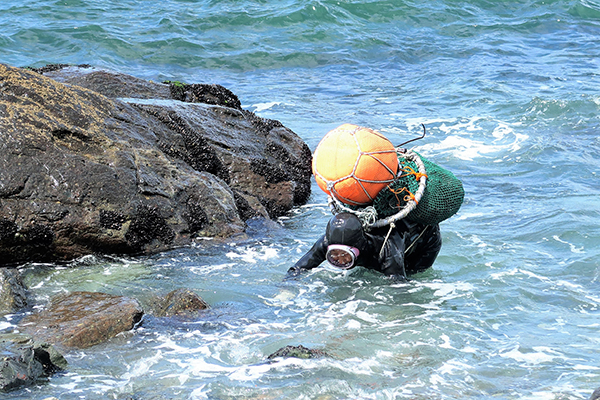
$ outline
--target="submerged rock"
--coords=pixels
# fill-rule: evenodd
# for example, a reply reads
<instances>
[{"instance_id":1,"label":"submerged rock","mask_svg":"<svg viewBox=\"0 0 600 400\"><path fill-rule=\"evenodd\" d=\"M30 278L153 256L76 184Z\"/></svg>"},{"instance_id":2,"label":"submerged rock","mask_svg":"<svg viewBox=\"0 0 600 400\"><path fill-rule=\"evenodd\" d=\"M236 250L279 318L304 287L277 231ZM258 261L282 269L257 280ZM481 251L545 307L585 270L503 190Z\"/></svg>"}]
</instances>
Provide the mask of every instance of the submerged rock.
<instances>
[{"instance_id":1,"label":"submerged rock","mask_svg":"<svg viewBox=\"0 0 600 400\"><path fill-rule=\"evenodd\" d=\"M27 306L27 300L26 289L22 281L20 273L17 269L7 268L0 268L0 316L17 311Z\"/></svg>"},{"instance_id":2,"label":"submerged rock","mask_svg":"<svg viewBox=\"0 0 600 400\"><path fill-rule=\"evenodd\" d=\"M206 302L192 290L184 288L180 288L172 291L165 295L151 294L143 298L139 299L143 305L146 315L160 318L177 316L180 317L194 317L198 316L200 312L209 309L210 305Z\"/></svg>"},{"instance_id":3,"label":"submerged rock","mask_svg":"<svg viewBox=\"0 0 600 400\"><path fill-rule=\"evenodd\" d=\"M286 346L278 350L272 354L268 356L268 359L273 359L278 357L282 357L287 358L292 357L304 359L308 359L324 357L329 356L323 351L314 349L310 349L300 345L298 346Z\"/></svg>"},{"instance_id":4,"label":"submerged rock","mask_svg":"<svg viewBox=\"0 0 600 400\"><path fill-rule=\"evenodd\" d=\"M279 122L261 118L242 108L236 95L217 85L164 84L146 81L126 75L91 68L58 66L34 71L0 65L0 265L31 261L69 260L87 254L135 254L156 252L191 243L198 236L228 237L244 231L246 220L256 217L275 218L307 200L310 194L311 154L307 144Z\"/></svg>"},{"instance_id":5,"label":"submerged rock","mask_svg":"<svg viewBox=\"0 0 600 400\"><path fill-rule=\"evenodd\" d=\"M25 333L30 335L36 340L50 343L61 348L86 348L104 342L122 332L131 330L142 318L143 311L137 300L126 297L94 292L74 292L70 294L55 296L47 308L40 312L26 317L20 322L19 326Z\"/></svg>"},{"instance_id":6,"label":"submerged rock","mask_svg":"<svg viewBox=\"0 0 600 400\"><path fill-rule=\"evenodd\" d=\"M37 383L57 372L67 368L67 362L61 354L52 346L46 343L39 343L33 342L27 338L17 338L0 336L0 352L3 356L0 360L0 390L5 391L11 390Z\"/></svg>"},{"instance_id":7,"label":"submerged rock","mask_svg":"<svg viewBox=\"0 0 600 400\"><path fill-rule=\"evenodd\" d=\"M185 289L177 289L166 295L165 298L160 301L160 305L156 311L156 316L159 317L184 316L192 316L203 310L208 309L209 305L204 300L191 290Z\"/></svg>"}]
</instances>

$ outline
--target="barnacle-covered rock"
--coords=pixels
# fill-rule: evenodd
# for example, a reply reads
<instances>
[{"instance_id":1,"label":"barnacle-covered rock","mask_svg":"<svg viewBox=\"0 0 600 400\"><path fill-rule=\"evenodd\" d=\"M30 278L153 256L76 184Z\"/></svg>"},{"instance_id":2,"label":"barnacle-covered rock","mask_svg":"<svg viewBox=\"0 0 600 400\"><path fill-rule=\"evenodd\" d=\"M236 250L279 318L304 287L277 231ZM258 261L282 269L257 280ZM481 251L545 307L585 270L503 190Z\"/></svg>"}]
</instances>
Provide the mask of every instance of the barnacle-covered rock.
<instances>
[{"instance_id":1,"label":"barnacle-covered rock","mask_svg":"<svg viewBox=\"0 0 600 400\"><path fill-rule=\"evenodd\" d=\"M158 83L86 66L50 66L34 70L15 68L0 64L0 265L32 261L68 260L87 254L144 254L189 244L199 236L228 237L245 231L247 220L255 217L274 218L307 201L310 191L310 149L297 135L277 121L263 119L242 108L236 95L218 85Z\"/></svg>"}]
</instances>

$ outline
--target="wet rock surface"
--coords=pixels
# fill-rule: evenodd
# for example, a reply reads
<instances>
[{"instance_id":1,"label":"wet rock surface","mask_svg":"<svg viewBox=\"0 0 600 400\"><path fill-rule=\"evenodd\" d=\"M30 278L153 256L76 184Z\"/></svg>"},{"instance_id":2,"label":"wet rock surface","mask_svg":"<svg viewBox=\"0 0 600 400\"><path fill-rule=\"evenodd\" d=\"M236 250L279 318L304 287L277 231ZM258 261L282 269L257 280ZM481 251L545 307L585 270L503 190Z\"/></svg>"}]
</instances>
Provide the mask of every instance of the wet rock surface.
<instances>
[{"instance_id":1,"label":"wet rock surface","mask_svg":"<svg viewBox=\"0 0 600 400\"><path fill-rule=\"evenodd\" d=\"M17 311L27 306L27 292L21 278L20 272L16 269L0 268L0 316Z\"/></svg>"},{"instance_id":2,"label":"wet rock surface","mask_svg":"<svg viewBox=\"0 0 600 400\"><path fill-rule=\"evenodd\" d=\"M76 348L83 349L103 342L114 337L119 333L131 330L142 319L143 311L137 300L126 297L94 292L74 292L69 294L54 297L46 308L40 312L25 317L19 324L21 330L32 337L37 341L50 343L60 349Z\"/></svg>"},{"instance_id":3,"label":"wet rock surface","mask_svg":"<svg viewBox=\"0 0 600 400\"><path fill-rule=\"evenodd\" d=\"M52 346L46 343L37 343L32 341L28 338L21 336L4 335L0 337L0 352L2 356L0 359L0 391L8 391L42 382L51 375L67 368L67 362L61 354Z\"/></svg>"},{"instance_id":4,"label":"wet rock surface","mask_svg":"<svg viewBox=\"0 0 600 400\"><path fill-rule=\"evenodd\" d=\"M200 311L208 309L210 306L202 298L192 291L188 289L178 289L169 293L163 298L159 300L155 312L155 316L160 317L166 317L179 316L192 317L198 314Z\"/></svg>"},{"instance_id":5,"label":"wet rock surface","mask_svg":"<svg viewBox=\"0 0 600 400\"><path fill-rule=\"evenodd\" d=\"M150 82L126 75L87 67L50 66L33 71L0 65L0 265L11 265L28 261L38 262L68 260L87 254L147 254L189 244L198 236L227 237L243 232L250 217L275 218L306 202L310 193L310 150L302 140L278 121L264 119L242 109L236 96L225 88L215 85Z\"/></svg>"},{"instance_id":6,"label":"wet rock surface","mask_svg":"<svg viewBox=\"0 0 600 400\"><path fill-rule=\"evenodd\" d=\"M272 354L268 356L269 361L270 360L280 357L287 358L291 357L305 359L319 358L324 357L328 357L327 353L321 350L313 349L308 348L301 345L295 346L286 346L278 350Z\"/></svg>"}]
</instances>

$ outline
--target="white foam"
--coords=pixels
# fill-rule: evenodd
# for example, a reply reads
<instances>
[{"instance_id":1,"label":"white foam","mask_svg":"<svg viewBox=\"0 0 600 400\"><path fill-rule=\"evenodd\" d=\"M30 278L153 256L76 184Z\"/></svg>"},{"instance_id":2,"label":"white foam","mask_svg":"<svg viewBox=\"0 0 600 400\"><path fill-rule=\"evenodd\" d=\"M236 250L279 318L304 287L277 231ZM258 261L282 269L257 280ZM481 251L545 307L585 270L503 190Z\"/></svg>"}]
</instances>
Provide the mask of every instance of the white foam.
<instances>
[{"instance_id":1,"label":"white foam","mask_svg":"<svg viewBox=\"0 0 600 400\"><path fill-rule=\"evenodd\" d=\"M434 141L430 139L430 143L415 148L424 155L435 154L449 154L458 159L471 161L477 158L501 158L507 154L518 151L527 139L527 135L515 132L514 127L521 125L520 123L509 124L501 121L491 120L487 117L476 117L465 119L411 119L406 122L410 130L419 130L421 123L428 127L434 127L443 133L444 139ZM488 131L491 135L490 140L472 139L473 132ZM482 134L478 133L477 137L481 138ZM403 133L404 138L407 133Z\"/></svg>"},{"instance_id":2,"label":"white foam","mask_svg":"<svg viewBox=\"0 0 600 400\"><path fill-rule=\"evenodd\" d=\"M434 295L443 299L447 300L451 298L455 298L474 291L474 287L471 283L465 282L454 282L450 283L440 282L432 281L434 282L425 282L419 285L427 288L435 290Z\"/></svg>"},{"instance_id":3,"label":"white foam","mask_svg":"<svg viewBox=\"0 0 600 400\"><path fill-rule=\"evenodd\" d=\"M13 327L14 325L11 324L11 323L3 321L0 321L0 331Z\"/></svg>"},{"instance_id":4,"label":"white foam","mask_svg":"<svg viewBox=\"0 0 600 400\"><path fill-rule=\"evenodd\" d=\"M571 243L563 240L557 235L555 235L554 234L553 239L561 243L569 245L571 253L585 253L584 248L582 247L578 247Z\"/></svg>"},{"instance_id":5,"label":"white foam","mask_svg":"<svg viewBox=\"0 0 600 400\"><path fill-rule=\"evenodd\" d=\"M231 251L226 254L226 257L233 259L239 259L245 262L250 263L257 263L258 261L262 261L271 259L278 258L278 250L272 247L265 246L261 246L257 248L251 247L245 247L238 252L234 251Z\"/></svg>"},{"instance_id":6,"label":"white foam","mask_svg":"<svg viewBox=\"0 0 600 400\"><path fill-rule=\"evenodd\" d=\"M440 337L443 341L443 343L439 345L439 347L444 348L450 349L454 349L454 348L450 343L450 339L446 334L442 334Z\"/></svg>"},{"instance_id":7,"label":"white foam","mask_svg":"<svg viewBox=\"0 0 600 400\"><path fill-rule=\"evenodd\" d=\"M437 370L442 375L455 373L457 371L465 371L473 368L473 367L465 363L455 360L449 360L441 365Z\"/></svg>"},{"instance_id":8,"label":"white foam","mask_svg":"<svg viewBox=\"0 0 600 400\"><path fill-rule=\"evenodd\" d=\"M207 362L204 358L192 358L186 362L182 361L178 362L179 366L185 368L184 373L197 377L204 378L212 378L218 376L222 373L229 374L236 369L233 367L229 367Z\"/></svg>"},{"instance_id":9,"label":"white foam","mask_svg":"<svg viewBox=\"0 0 600 400\"><path fill-rule=\"evenodd\" d=\"M267 110L273 107L281 104L281 102L266 102L264 103L257 103L252 105L253 109L254 107L254 112L256 113Z\"/></svg>"},{"instance_id":10,"label":"white foam","mask_svg":"<svg viewBox=\"0 0 600 400\"><path fill-rule=\"evenodd\" d=\"M362 328L362 324L359 321L355 320L348 320L344 326L344 328L348 329L349 330L359 330Z\"/></svg>"},{"instance_id":11,"label":"white foam","mask_svg":"<svg viewBox=\"0 0 600 400\"><path fill-rule=\"evenodd\" d=\"M481 212L475 213L465 213L461 212L460 215L458 215L454 218L456 221L461 220L466 220L471 218L475 218L479 217L486 216L486 214Z\"/></svg>"},{"instance_id":12,"label":"white foam","mask_svg":"<svg viewBox=\"0 0 600 400\"><path fill-rule=\"evenodd\" d=\"M262 299L267 305L272 306L277 306L281 307L293 304L293 300L295 299L297 295L290 291L285 289L281 289L273 298L268 298L259 294L258 297Z\"/></svg>"},{"instance_id":13,"label":"white foam","mask_svg":"<svg viewBox=\"0 0 600 400\"><path fill-rule=\"evenodd\" d=\"M371 314L368 313L364 311L357 311L355 314L356 317L366 322L372 323L375 324L379 323L380 321Z\"/></svg>"},{"instance_id":14,"label":"white foam","mask_svg":"<svg viewBox=\"0 0 600 400\"><path fill-rule=\"evenodd\" d=\"M593 303L600 304L600 297L591 295L586 295L585 298L593 302Z\"/></svg>"},{"instance_id":15,"label":"white foam","mask_svg":"<svg viewBox=\"0 0 600 400\"><path fill-rule=\"evenodd\" d=\"M141 359L132 365L128 367L128 371L122 375L122 379L129 381L130 380L144 375L150 371L151 367L159 362L163 358L162 351L158 351L154 356L148 357Z\"/></svg>"},{"instance_id":16,"label":"white foam","mask_svg":"<svg viewBox=\"0 0 600 400\"><path fill-rule=\"evenodd\" d=\"M190 399L193 400L202 400L207 399L209 398L207 394L205 393L207 384L201 384L198 388L194 389L190 395Z\"/></svg>"},{"instance_id":17,"label":"white foam","mask_svg":"<svg viewBox=\"0 0 600 400\"><path fill-rule=\"evenodd\" d=\"M189 271L195 274L202 275L203 275L207 273L224 270L234 268L237 264L235 263L222 263L224 264L204 265L196 267L190 267Z\"/></svg>"},{"instance_id":18,"label":"white foam","mask_svg":"<svg viewBox=\"0 0 600 400\"><path fill-rule=\"evenodd\" d=\"M406 120L406 124L409 130L420 130L422 124L428 127L437 125L441 125L439 130L446 131L449 129L446 124L451 124L454 128L454 130L478 131L482 129L477 123L484 118L482 117L474 117L468 120L460 120L456 118L410 118Z\"/></svg>"},{"instance_id":19,"label":"white foam","mask_svg":"<svg viewBox=\"0 0 600 400\"><path fill-rule=\"evenodd\" d=\"M543 282L549 282L550 280L549 278L536 274L530 271L525 270L520 268L516 268L509 270L490 274L490 278L499 280L505 276L515 276L521 274L531 278L537 279Z\"/></svg>"},{"instance_id":20,"label":"white foam","mask_svg":"<svg viewBox=\"0 0 600 400\"><path fill-rule=\"evenodd\" d=\"M560 280L556 282L556 285L560 287L564 287L572 290L578 292L585 290L583 286L578 284L573 283L569 281L561 280Z\"/></svg>"},{"instance_id":21,"label":"white foam","mask_svg":"<svg viewBox=\"0 0 600 400\"><path fill-rule=\"evenodd\" d=\"M432 154L440 155L441 154L450 154L456 158L467 161L471 161L477 158L481 158L496 154L503 155L507 153L518 151L521 147L522 142L524 142L529 136L517 134L512 142L505 144L495 144L460 136L450 136L437 143L431 143L417 148L417 151L421 152L425 155Z\"/></svg>"},{"instance_id":22,"label":"white foam","mask_svg":"<svg viewBox=\"0 0 600 400\"><path fill-rule=\"evenodd\" d=\"M248 381L257 381L272 370L282 371L291 370L317 370L322 368L326 365L333 367L348 373L367 375L371 374L373 368L379 365L377 361L373 360L355 360L335 361L327 359L306 359L291 358L278 358L270 363L248 364L236 366L224 366L208 362L201 358L190 358L180 361L181 366L185 369L184 374L202 378L208 378L225 374L230 380L239 382ZM200 390L197 395L201 394Z\"/></svg>"},{"instance_id":23,"label":"white foam","mask_svg":"<svg viewBox=\"0 0 600 400\"><path fill-rule=\"evenodd\" d=\"M235 369L231 372L228 375L231 380L238 381L252 381L257 380L270 370L273 368L270 364L260 364L258 365L248 366ZM291 362L288 364L296 364Z\"/></svg>"},{"instance_id":24,"label":"white foam","mask_svg":"<svg viewBox=\"0 0 600 400\"><path fill-rule=\"evenodd\" d=\"M589 371L600 371L600 367L596 366L586 365L581 365L580 364L572 366L572 369L582 371L580 370Z\"/></svg>"},{"instance_id":25,"label":"white foam","mask_svg":"<svg viewBox=\"0 0 600 400\"><path fill-rule=\"evenodd\" d=\"M519 346L517 346L510 351L502 352L499 355L504 358L508 358L526 364L537 364L551 362L558 358L563 360L564 356L559 353L547 347L539 346L533 347L531 352L522 352L519 348Z\"/></svg>"}]
</instances>

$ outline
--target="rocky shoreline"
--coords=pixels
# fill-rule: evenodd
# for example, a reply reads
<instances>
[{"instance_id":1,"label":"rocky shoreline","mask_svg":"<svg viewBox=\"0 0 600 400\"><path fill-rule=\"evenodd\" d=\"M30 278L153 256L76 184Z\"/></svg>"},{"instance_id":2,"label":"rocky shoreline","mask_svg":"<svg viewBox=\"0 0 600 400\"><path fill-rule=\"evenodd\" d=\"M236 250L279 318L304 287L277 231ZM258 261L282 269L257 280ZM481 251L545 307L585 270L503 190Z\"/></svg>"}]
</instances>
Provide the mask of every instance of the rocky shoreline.
<instances>
[{"instance_id":1,"label":"rocky shoreline","mask_svg":"<svg viewBox=\"0 0 600 400\"><path fill-rule=\"evenodd\" d=\"M74 292L55 296L38 311L21 313L16 329L11 333L0 334L0 352L5 355L0 360L0 392L38 383L55 373L68 370L68 364L63 355L74 349L85 349L105 342L124 332L132 331L141 324L144 315L151 315L157 318L176 318L192 319L201 318L202 311L211 308L206 302L191 290L183 288L173 291L162 297L157 297L148 314L137 299L124 296L117 296L99 292ZM32 308L27 306L26 289L21 280L15 277L18 272L16 269L0 268L0 292L3 296L0 306L0 317ZM11 301L11 292L19 302Z\"/></svg>"},{"instance_id":2,"label":"rocky shoreline","mask_svg":"<svg viewBox=\"0 0 600 400\"><path fill-rule=\"evenodd\" d=\"M0 65L0 267L27 262L52 262L69 260L88 254L148 254L190 244L198 237L230 237L244 232L247 220L255 217L275 218L306 202L310 193L311 151L300 137L277 121L262 118L242 108L238 97L222 86L206 84L157 83L118 73L82 66L49 66L35 71Z\"/></svg>"},{"instance_id":3,"label":"rocky shoreline","mask_svg":"<svg viewBox=\"0 0 600 400\"><path fill-rule=\"evenodd\" d=\"M92 254L114 254L137 255L150 254L192 244L198 238L243 238L247 220L254 218L273 219L306 202L310 194L311 153L307 145L293 132L277 121L265 119L243 109L237 96L222 86L208 84L158 83L88 66L52 65L37 69L16 68L0 64L0 317L14 314L19 322L15 333L0 335L0 348L5 356L0 361L0 390L11 390L42 381L52 374L69 368L62 353L96 345L137 327L146 313L163 318L198 318L209 305L192 291L182 288L157 299L151 310L145 310L136 299L96 292L75 292L56 296L34 313L28 301L28 291L21 279L18 266L28 262L63 262ZM272 357L300 354L310 355L310 349L300 348L301 352L287 350Z\"/></svg>"},{"instance_id":4,"label":"rocky shoreline","mask_svg":"<svg viewBox=\"0 0 600 400\"><path fill-rule=\"evenodd\" d=\"M3 296L0 305L0 317L9 315L18 321L13 332L0 334L0 352L4 355L0 360L0 393L34 385L44 384L53 374L68 371L69 365L66 356L73 351L81 351L106 342L118 335L126 333L135 334L136 328L144 326L144 318L170 320L174 318L178 321L185 320L191 321L202 319L204 312L210 309L210 305L190 289L182 288L174 290L164 296L157 296L145 309L137 299L98 292L74 292L56 295L38 311L32 311L27 300L27 290L19 278L17 268L0 268L0 292ZM301 345L295 346L289 345L281 348L264 359L266 363L275 362L279 358L295 357L304 359L330 357L324 350L306 348ZM6 294L14 294L16 301Z\"/></svg>"}]
</instances>

